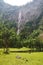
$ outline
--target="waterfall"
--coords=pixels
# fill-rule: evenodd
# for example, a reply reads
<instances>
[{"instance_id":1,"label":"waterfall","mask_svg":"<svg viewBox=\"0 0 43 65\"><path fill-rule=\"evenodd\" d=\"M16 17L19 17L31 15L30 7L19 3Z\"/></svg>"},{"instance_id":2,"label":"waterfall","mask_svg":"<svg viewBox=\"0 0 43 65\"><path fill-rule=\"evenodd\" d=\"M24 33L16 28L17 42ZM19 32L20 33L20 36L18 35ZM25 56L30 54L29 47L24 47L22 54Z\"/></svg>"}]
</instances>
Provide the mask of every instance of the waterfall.
<instances>
[{"instance_id":1,"label":"waterfall","mask_svg":"<svg viewBox=\"0 0 43 65\"><path fill-rule=\"evenodd\" d=\"M21 18L21 11L19 12L18 21L18 27L17 34L18 36L20 32L20 28Z\"/></svg>"}]
</instances>

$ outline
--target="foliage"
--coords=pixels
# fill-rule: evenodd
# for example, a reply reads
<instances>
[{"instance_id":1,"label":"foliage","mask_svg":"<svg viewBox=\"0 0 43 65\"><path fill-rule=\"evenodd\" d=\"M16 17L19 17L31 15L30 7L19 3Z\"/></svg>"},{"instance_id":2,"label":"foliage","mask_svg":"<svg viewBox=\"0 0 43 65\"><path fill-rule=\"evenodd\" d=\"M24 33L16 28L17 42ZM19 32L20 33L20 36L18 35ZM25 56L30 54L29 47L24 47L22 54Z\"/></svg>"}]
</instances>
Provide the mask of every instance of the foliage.
<instances>
[{"instance_id":1,"label":"foliage","mask_svg":"<svg viewBox=\"0 0 43 65\"><path fill-rule=\"evenodd\" d=\"M41 39L43 39L41 35L40 37L40 34L43 33L43 18L42 16L42 20L40 16L37 20L33 21L27 22L24 27L21 31L19 35L17 35L17 25L15 21L11 21L13 22L9 21L5 20L6 21L1 21L0 24L0 48L3 47L8 49L9 47L16 48L27 47L33 49L31 48L35 49L34 48L42 50L43 48L43 43Z\"/></svg>"}]
</instances>

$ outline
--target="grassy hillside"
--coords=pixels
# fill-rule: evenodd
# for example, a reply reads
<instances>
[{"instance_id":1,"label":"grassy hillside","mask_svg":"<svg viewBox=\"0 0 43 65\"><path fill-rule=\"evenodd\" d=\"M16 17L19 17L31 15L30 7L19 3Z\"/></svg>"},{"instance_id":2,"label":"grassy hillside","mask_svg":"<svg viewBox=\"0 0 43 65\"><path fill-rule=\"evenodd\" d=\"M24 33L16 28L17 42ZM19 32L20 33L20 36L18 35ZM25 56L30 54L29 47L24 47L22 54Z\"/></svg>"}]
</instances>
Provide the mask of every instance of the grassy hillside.
<instances>
[{"instance_id":1,"label":"grassy hillside","mask_svg":"<svg viewBox=\"0 0 43 65\"><path fill-rule=\"evenodd\" d=\"M43 65L43 52L39 52L35 53L36 52L29 54L31 53L11 53L7 55L6 55L2 53L2 49L0 49L0 65ZM12 50L12 49L11 48L11 50ZM13 48L13 50L14 50L14 49ZM16 50L17 50L17 49L16 48Z\"/></svg>"}]
</instances>

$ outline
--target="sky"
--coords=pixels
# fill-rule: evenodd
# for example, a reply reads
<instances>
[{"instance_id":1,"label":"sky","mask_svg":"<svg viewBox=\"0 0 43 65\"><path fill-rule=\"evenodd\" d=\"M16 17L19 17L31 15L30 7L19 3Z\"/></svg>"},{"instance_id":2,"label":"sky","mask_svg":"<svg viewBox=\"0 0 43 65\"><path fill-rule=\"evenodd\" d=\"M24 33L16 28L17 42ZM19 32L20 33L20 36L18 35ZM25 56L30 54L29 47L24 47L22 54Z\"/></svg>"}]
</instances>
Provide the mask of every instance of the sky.
<instances>
[{"instance_id":1,"label":"sky","mask_svg":"<svg viewBox=\"0 0 43 65\"><path fill-rule=\"evenodd\" d=\"M5 2L9 4L15 6L13 5L19 6L24 5L29 2L29 3L33 1L34 0L4 0Z\"/></svg>"}]
</instances>

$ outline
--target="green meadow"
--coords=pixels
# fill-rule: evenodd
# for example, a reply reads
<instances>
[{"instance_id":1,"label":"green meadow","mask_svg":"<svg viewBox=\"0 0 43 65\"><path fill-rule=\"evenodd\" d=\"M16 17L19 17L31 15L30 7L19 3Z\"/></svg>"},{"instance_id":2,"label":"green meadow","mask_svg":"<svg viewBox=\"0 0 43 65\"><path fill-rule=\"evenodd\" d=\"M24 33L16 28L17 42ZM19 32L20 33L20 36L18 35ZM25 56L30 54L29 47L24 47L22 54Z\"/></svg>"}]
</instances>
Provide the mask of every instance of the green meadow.
<instances>
[{"instance_id":1,"label":"green meadow","mask_svg":"<svg viewBox=\"0 0 43 65\"><path fill-rule=\"evenodd\" d=\"M30 52L26 53L22 53L16 52L18 53L14 52L13 53L11 52L8 54L3 54L3 49L0 49L0 65L43 65L43 52L38 52L28 53ZM12 48L14 49L10 49L10 51L19 51L24 50L24 48L18 49L14 48L16 49ZM25 50L29 50L27 49L29 48L25 49Z\"/></svg>"}]
</instances>

